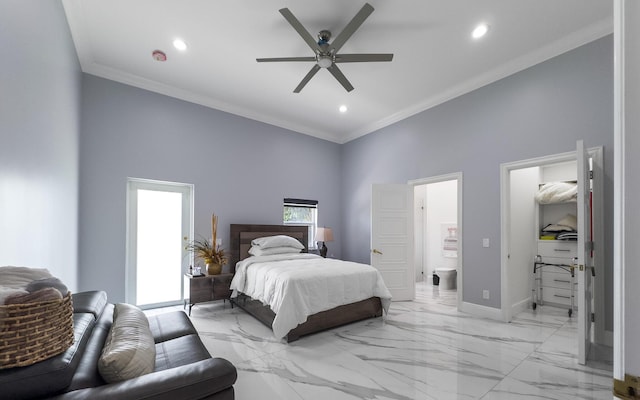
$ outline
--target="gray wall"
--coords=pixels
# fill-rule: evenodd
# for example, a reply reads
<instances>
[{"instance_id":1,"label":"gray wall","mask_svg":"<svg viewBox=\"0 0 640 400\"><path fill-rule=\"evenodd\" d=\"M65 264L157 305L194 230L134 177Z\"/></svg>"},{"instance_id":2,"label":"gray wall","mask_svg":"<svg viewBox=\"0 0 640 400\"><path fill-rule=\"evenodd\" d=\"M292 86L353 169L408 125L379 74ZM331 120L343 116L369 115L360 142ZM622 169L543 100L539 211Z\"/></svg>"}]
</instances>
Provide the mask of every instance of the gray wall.
<instances>
[{"instance_id":1,"label":"gray wall","mask_svg":"<svg viewBox=\"0 0 640 400\"><path fill-rule=\"evenodd\" d=\"M280 223L282 197L314 198L320 201L320 224L333 227L337 239L330 244L330 253L346 259L369 262L370 194L372 183L399 182L458 171L464 172L464 301L499 308L499 294L486 301L481 298L482 288L498 294L500 285L499 163L574 150L576 139L584 139L588 146L605 146L606 200L606 309L611 311L612 127L612 39L604 38L342 146L88 75L81 75L60 1L3 0L0 4L0 188L0 264L45 266L75 289L106 289L114 301L124 300L125 212L126 177L134 177L195 183L196 233L207 233L211 211L219 215L222 237L227 237L229 223ZM494 244L488 250L481 247L481 239L488 236ZM81 116L82 136L78 139Z\"/></svg>"},{"instance_id":2,"label":"gray wall","mask_svg":"<svg viewBox=\"0 0 640 400\"><path fill-rule=\"evenodd\" d=\"M605 202L606 272L607 310L612 310L611 234L612 230L613 58L612 37L608 36L472 92L344 145L342 149L343 250L343 258L363 262L369 262L370 210L371 185L375 183L396 183L448 173L463 171L463 221L464 301L496 308L500 308L500 199L499 166L504 163L575 150L576 139L584 139L587 146L605 146ZM482 289L489 289L494 296L488 300L482 300ZM483 249L481 240L486 237L491 239L492 247ZM612 323L609 312L606 327L611 330Z\"/></svg>"},{"instance_id":3,"label":"gray wall","mask_svg":"<svg viewBox=\"0 0 640 400\"><path fill-rule=\"evenodd\" d=\"M195 233L205 235L210 232L211 212L219 216L219 231L228 247L229 223L282 224L282 201L285 196L319 200L319 224L338 228L341 216L338 192L341 168L339 145L226 113L85 74L83 84L83 114L80 159L80 285L82 289L106 289L112 301L123 301L125 294L125 242L126 178L131 177L188 183L195 184ZM331 253L340 258L342 238L340 231L336 229L335 241L328 244Z\"/></svg>"},{"instance_id":4,"label":"gray wall","mask_svg":"<svg viewBox=\"0 0 640 400\"><path fill-rule=\"evenodd\" d=\"M1 0L0 5L0 265L14 265L46 267L75 291L77 286L78 140L79 136L81 72L61 2L49 1Z\"/></svg>"}]
</instances>

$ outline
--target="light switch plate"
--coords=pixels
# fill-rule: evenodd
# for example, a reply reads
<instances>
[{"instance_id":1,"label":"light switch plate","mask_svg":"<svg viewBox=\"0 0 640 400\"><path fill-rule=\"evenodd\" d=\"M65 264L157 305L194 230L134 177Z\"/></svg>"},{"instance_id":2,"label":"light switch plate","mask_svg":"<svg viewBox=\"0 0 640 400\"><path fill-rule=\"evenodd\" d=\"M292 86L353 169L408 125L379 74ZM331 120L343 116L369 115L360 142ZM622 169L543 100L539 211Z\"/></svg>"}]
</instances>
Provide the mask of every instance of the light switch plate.
<instances>
[{"instance_id":1,"label":"light switch plate","mask_svg":"<svg viewBox=\"0 0 640 400\"><path fill-rule=\"evenodd\" d=\"M482 244L484 248L486 248L490 247L490 242L489 238L483 238Z\"/></svg>"}]
</instances>

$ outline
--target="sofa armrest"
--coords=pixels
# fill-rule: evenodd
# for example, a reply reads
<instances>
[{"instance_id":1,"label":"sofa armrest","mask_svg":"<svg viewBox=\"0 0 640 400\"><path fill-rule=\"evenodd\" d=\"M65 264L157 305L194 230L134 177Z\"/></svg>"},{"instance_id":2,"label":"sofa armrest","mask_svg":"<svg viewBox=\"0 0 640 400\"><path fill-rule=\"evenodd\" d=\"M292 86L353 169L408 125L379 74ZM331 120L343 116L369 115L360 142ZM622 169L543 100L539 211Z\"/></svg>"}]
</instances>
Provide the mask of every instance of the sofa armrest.
<instances>
[{"instance_id":1,"label":"sofa armrest","mask_svg":"<svg viewBox=\"0 0 640 400\"><path fill-rule=\"evenodd\" d=\"M71 391L52 398L58 400L87 399L98 400L117 399L121 400L140 399L172 400L177 399L198 399L205 398L231 387L237 379L237 370L229 361L219 358L212 358L190 364L151 373L132 379L116 383L108 384L96 387Z\"/></svg>"}]
</instances>

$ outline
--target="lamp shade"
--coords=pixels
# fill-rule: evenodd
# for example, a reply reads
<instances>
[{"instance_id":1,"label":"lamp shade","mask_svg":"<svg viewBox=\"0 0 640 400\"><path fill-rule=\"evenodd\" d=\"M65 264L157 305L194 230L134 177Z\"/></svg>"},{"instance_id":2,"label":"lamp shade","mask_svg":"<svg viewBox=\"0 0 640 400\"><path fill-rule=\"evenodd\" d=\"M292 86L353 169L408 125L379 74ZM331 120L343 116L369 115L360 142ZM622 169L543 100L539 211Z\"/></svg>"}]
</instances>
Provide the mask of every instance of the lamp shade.
<instances>
[{"instance_id":1,"label":"lamp shade","mask_svg":"<svg viewBox=\"0 0 640 400\"><path fill-rule=\"evenodd\" d=\"M331 228L327 228L323 227L324 228L317 228L317 230L315 240L317 242L328 242L333 241L333 234Z\"/></svg>"}]
</instances>

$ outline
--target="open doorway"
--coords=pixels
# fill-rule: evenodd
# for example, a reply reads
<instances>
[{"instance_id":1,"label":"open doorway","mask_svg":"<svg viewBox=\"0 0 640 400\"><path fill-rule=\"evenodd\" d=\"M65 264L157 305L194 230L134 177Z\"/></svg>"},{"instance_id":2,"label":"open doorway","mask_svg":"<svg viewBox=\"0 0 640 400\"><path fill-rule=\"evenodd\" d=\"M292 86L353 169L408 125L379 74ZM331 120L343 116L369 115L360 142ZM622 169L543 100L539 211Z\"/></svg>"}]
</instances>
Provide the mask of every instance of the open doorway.
<instances>
[{"instance_id":1,"label":"open doorway","mask_svg":"<svg viewBox=\"0 0 640 400\"><path fill-rule=\"evenodd\" d=\"M457 173L410 181L414 189L414 219L415 277L416 284L426 286L433 293L439 293L446 294L449 298L454 297L454 301L459 309L462 301L462 208L461 203L462 193L462 173Z\"/></svg>"},{"instance_id":2,"label":"open doorway","mask_svg":"<svg viewBox=\"0 0 640 400\"><path fill-rule=\"evenodd\" d=\"M180 304L184 296L184 287L182 283L182 276L190 262L184 241L193 235L193 185L189 184L155 181L143 179L129 178L127 185L127 265L126 298L127 302L146 308Z\"/></svg>"},{"instance_id":3,"label":"open doorway","mask_svg":"<svg viewBox=\"0 0 640 400\"><path fill-rule=\"evenodd\" d=\"M527 310L536 310L536 306L544 305L567 310L569 319L573 316L579 328L581 318L586 324L593 325L593 330L585 335L585 340L596 343L604 343L604 291L603 267L590 268L588 262L595 262L596 266L603 266L602 191L602 147L589 148L587 160L581 163L577 152L570 152L514 162L501 165L501 221L502 241L501 246L502 314L505 321L511 321L513 316ZM557 199L552 201L538 198L548 185L573 183L577 186L576 200ZM585 261L580 261L581 245L588 242L592 250L587 249ZM580 218L580 197L590 210ZM589 178L582 185L587 200L581 194L580 183L585 175ZM572 220L576 221L575 233L568 232ZM583 262L585 271L593 272L587 277L583 271ZM581 175L580 170L592 171ZM586 361L587 347L584 356L579 356ZM583 306L579 306L581 299L585 299ZM579 140L578 149L583 144Z\"/></svg>"}]
</instances>

